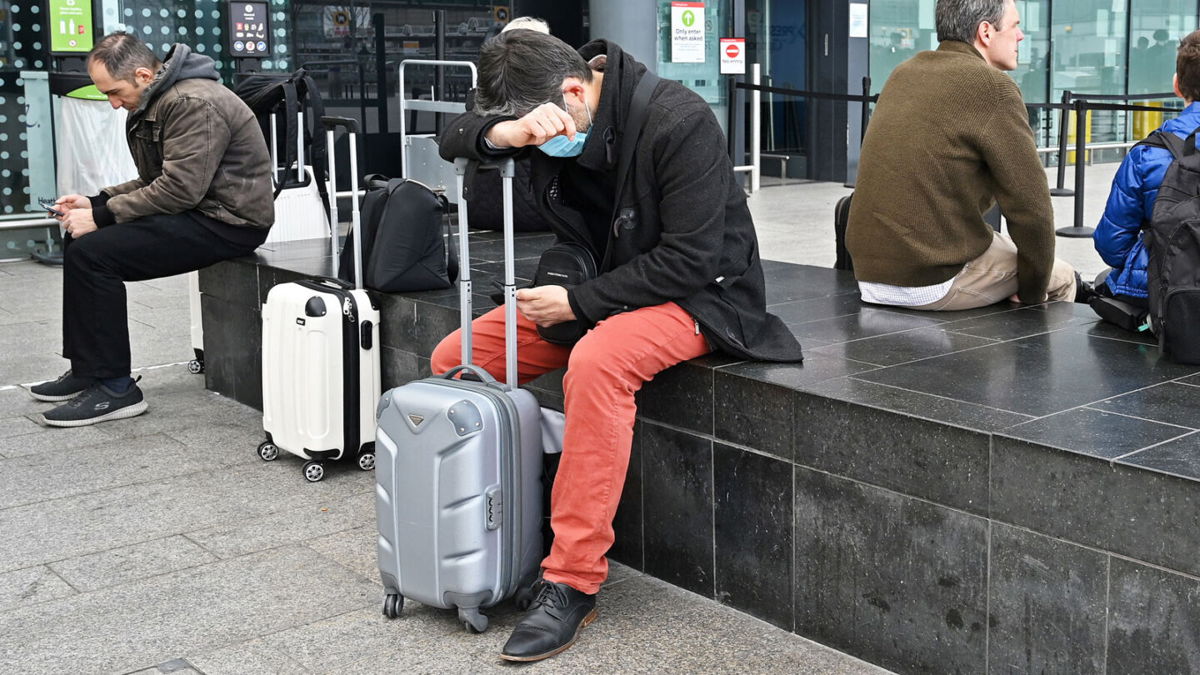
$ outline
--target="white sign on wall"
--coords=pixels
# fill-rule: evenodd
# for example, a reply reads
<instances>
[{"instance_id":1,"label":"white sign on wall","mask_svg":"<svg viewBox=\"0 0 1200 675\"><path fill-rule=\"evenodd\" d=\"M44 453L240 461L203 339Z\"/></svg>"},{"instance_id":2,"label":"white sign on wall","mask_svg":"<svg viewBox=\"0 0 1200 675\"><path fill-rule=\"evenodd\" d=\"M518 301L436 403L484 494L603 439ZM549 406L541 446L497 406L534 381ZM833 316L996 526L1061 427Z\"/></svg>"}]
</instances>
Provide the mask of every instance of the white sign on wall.
<instances>
[{"instance_id":1,"label":"white sign on wall","mask_svg":"<svg viewBox=\"0 0 1200 675\"><path fill-rule=\"evenodd\" d=\"M849 38L868 38L868 5L865 3L849 3Z\"/></svg>"},{"instance_id":2,"label":"white sign on wall","mask_svg":"<svg viewBox=\"0 0 1200 675\"><path fill-rule=\"evenodd\" d=\"M720 74L746 74L745 38L719 38Z\"/></svg>"},{"instance_id":3,"label":"white sign on wall","mask_svg":"<svg viewBox=\"0 0 1200 675\"><path fill-rule=\"evenodd\" d=\"M705 63L705 23L703 2L673 1L671 5L671 63Z\"/></svg>"}]
</instances>

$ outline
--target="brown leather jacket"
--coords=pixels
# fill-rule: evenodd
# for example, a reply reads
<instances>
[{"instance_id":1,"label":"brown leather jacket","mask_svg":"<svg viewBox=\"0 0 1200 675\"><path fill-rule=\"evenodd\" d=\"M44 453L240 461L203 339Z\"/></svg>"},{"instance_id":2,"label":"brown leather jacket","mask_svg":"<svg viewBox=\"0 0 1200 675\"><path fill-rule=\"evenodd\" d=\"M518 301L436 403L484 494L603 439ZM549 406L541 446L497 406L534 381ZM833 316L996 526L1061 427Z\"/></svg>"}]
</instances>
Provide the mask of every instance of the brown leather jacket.
<instances>
[{"instance_id":1,"label":"brown leather jacket","mask_svg":"<svg viewBox=\"0 0 1200 675\"><path fill-rule=\"evenodd\" d=\"M124 222L151 215L172 214L193 210L230 225L266 229L274 223L273 189L269 154L263 134L254 115L240 98L220 83L211 58L191 53L187 45L175 44L154 80L144 93L138 109L130 113L127 122L127 139L139 175L137 179L102 189L109 197L101 209L111 214L96 213L97 221Z\"/></svg>"}]
</instances>

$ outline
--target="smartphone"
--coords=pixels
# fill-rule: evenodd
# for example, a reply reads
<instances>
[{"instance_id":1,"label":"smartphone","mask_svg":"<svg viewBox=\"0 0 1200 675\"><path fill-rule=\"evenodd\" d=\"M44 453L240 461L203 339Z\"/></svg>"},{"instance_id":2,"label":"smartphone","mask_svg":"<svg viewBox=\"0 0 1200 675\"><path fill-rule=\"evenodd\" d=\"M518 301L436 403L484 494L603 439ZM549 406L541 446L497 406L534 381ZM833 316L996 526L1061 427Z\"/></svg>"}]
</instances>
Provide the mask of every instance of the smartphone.
<instances>
[{"instance_id":1,"label":"smartphone","mask_svg":"<svg viewBox=\"0 0 1200 675\"><path fill-rule=\"evenodd\" d=\"M65 214L56 208L55 209L56 204L55 200L42 198L39 198L38 201L41 206L51 213L57 216L61 216Z\"/></svg>"}]
</instances>

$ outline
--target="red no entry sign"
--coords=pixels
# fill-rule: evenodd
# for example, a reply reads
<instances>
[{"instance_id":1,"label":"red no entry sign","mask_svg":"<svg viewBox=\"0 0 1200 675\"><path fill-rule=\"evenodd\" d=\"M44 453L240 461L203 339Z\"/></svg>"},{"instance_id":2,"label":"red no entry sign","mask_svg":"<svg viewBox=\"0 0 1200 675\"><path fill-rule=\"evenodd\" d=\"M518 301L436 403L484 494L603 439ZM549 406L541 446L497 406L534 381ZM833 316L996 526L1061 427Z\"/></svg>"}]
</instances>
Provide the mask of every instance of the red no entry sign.
<instances>
[{"instance_id":1,"label":"red no entry sign","mask_svg":"<svg viewBox=\"0 0 1200 675\"><path fill-rule=\"evenodd\" d=\"M726 47L725 52L728 57L732 59L737 57L740 50L736 44L730 44Z\"/></svg>"},{"instance_id":2,"label":"red no entry sign","mask_svg":"<svg viewBox=\"0 0 1200 675\"><path fill-rule=\"evenodd\" d=\"M721 74L745 74L745 38L719 38L720 47L719 56Z\"/></svg>"}]
</instances>

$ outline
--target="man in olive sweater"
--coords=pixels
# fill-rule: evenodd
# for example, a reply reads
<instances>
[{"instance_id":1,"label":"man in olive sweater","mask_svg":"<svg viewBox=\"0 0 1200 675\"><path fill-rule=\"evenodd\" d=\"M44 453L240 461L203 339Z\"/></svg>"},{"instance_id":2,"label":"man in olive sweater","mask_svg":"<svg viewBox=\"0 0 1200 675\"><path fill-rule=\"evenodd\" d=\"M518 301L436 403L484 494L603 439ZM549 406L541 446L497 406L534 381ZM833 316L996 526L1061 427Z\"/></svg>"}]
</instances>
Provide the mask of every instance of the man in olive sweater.
<instances>
[{"instance_id":1,"label":"man in olive sweater","mask_svg":"<svg viewBox=\"0 0 1200 675\"><path fill-rule=\"evenodd\" d=\"M862 147L856 190L850 211L846 239L864 302L929 310L958 310L989 305L1011 297L1027 304L1076 299L1077 276L1070 265L1054 257L1053 215L1047 184L1018 85L1005 73L1017 67L1017 45L1024 37L1013 0L937 0L938 50L921 52L896 68L882 91ZM1007 219L1009 235L996 233L982 218L996 201Z\"/></svg>"}]
</instances>

